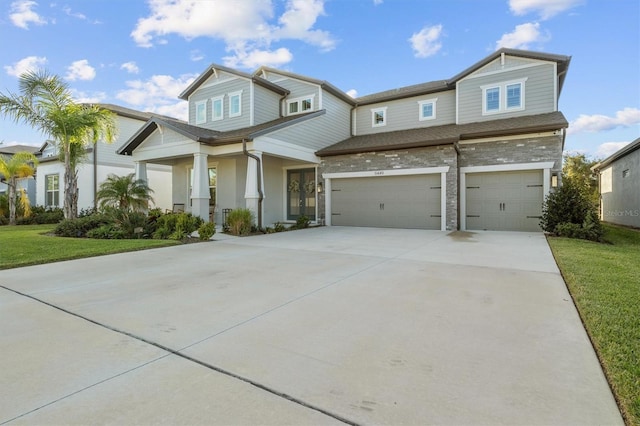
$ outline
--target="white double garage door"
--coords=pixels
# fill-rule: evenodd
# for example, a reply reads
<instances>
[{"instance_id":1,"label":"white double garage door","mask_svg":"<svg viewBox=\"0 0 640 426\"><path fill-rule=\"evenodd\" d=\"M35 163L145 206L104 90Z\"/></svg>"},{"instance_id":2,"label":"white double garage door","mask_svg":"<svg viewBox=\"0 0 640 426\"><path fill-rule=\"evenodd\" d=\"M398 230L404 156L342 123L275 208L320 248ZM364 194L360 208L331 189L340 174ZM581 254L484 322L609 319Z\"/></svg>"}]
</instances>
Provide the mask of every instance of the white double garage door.
<instances>
[{"instance_id":1,"label":"white double garage door","mask_svg":"<svg viewBox=\"0 0 640 426\"><path fill-rule=\"evenodd\" d=\"M328 174L324 176L327 182L326 215L329 225L446 230L446 173L448 167L438 168ZM509 166L507 170L496 167L475 167L461 168L460 179L460 229L471 230L540 231L539 224L544 196L548 191L548 179L551 163Z\"/></svg>"}]
</instances>

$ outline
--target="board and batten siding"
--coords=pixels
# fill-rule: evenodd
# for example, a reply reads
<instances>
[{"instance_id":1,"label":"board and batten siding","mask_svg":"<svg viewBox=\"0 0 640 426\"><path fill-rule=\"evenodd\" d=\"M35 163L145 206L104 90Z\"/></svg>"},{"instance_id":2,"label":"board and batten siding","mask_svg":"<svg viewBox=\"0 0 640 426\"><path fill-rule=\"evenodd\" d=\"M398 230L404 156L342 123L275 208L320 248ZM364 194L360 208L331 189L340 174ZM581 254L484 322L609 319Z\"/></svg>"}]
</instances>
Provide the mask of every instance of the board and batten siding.
<instances>
[{"instance_id":1,"label":"board and batten siding","mask_svg":"<svg viewBox=\"0 0 640 426\"><path fill-rule=\"evenodd\" d=\"M323 91L323 104L326 114L302 122L272 133L268 134L269 137L310 149L318 150L346 139L350 137L350 106L333 95Z\"/></svg>"},{"instance_id":2,"label":"board and batten siding","mask_svg":"<svg viewBox=\"0 0 640 426\"><path fill-rule=\"evenodd\" d=\"M555 69L552 63L541 63L539 65L518 69L512 69L486 75L480 74L465 78L457 83L458 107L458 124L483 121L488 121L506 118L552 112L556 110L555 91ZM524 88L524 109L515 111L506 112L483 115L483 92L482 87L490 85L525 79Z\"/></svg>"},{"instance_id":3,"label":"board and batten siding","mask_svg":"<svg viewBox=\"0 0 640 426\"><path fill-rule=\"evenodd\" d=\"M204 85L197 89L189 98L189 124L218 131L225 131L238 129L250 126L250 81L243 78L234 78L225 80L221 83L209 85ZM242 90L241 101L241 116L229 118L229 94ZM211 98L223 96L223 120L212 121L212 105ZM207 117L205 123L196 124L196 104L203 100L207 102Z\"/></svg>"},{"instance_id":4,"label":"board and batten siding","mask_svg":"<svg viewBox=\"0 0 640 426\"><path fill-rule=\"evenodd\" d=\"M359 106L356 110L355 115L355 134L360 135L386 132L442 125L455 123L455 90L435 93L368 105ZM435 106L435 119L420 120L420 111L419 102L437 99ZM378 127L373 127L372 122L372 110L386 107L386 125Z\"/></svg>"},{"instance_id":5,"label":"board and batten siding","mask_svg":"<svg viewBox=\"0 0 640 426\"><path fill-rule=\"evenodd\" d=\"M280 118L280 102L281 96L273 91L264 88L254 83L254 125L256 125L274 120Z\"/></svg>"}]
</instances>

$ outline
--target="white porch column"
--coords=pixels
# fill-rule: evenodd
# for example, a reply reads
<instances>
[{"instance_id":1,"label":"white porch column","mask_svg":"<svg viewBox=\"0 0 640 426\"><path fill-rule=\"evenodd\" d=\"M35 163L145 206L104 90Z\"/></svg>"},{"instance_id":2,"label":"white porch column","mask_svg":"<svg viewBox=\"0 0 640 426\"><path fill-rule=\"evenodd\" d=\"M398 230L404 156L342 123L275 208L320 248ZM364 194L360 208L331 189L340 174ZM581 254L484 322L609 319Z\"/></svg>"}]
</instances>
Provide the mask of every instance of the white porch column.
<instances>
[{"instance_id":1,"label":"white porch column","mask_svg":"<svg viewBox=\"0 0 640 426\"><path fill-rule=\"evenodd\" d=\"M135 179L138 180L143 180L147 185L149 184L147 176L147 163L145 162L136 161L135 164ZM148 202L146 206L143 210L146 213L148 210Z\"/></svg>"},{"instance_id":2,"label":"white porch column","mask_svg":"<svg viewBox=\"0 0 640 426\"><path fill-rule=\"evenodd\" d=\"M259 195L257 178L259 172L261 175L261 189L263 193L263 200L264 198L264 177L262 169L258 170L258 163L254 158L248 157L248 158L245 193L245 206L252 211L257 221L259 202ZM258 151L250 151L251 154L259 158L262 163L262 152Z\"/></svg>"},{"instance_id":3,"label":"white porch column","mask_svg":"<svg viewBox=\"0 0 640 426\"><path fill-rule=\"evenodd\" d=\"M194 175L193 179L191 199L192 203L191 211L193 215L202 218L205 222L209 222L209 202L210 198L208 168L208 158L207 154L201 153L195 153L194 156L193 171Z\"/></svg>"}]
</instances>

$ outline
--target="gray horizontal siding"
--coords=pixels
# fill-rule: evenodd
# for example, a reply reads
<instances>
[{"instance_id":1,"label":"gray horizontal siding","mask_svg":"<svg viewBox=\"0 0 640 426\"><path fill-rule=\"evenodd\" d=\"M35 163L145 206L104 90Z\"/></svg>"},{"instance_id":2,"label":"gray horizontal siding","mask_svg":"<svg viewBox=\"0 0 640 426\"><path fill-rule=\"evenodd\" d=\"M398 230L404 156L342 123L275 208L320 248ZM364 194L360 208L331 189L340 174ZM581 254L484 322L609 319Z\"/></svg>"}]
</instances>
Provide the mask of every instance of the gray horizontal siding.
<instances>
[{"instance_id":1,"label":"gray horizontal siding","mask_svg":"<svg viewBox=\"0 0 640 426\"><path fill-rule=\"evenodd\" d=\"M493 120L521 116L551 112L555 111L554 86L555 74L553 64L543 63L537 66L501 72L460 81L457 86L458 94L458 120L460 124L464 123ZM521 79L526 77L525 87L525 108L522 110L482 116L483 95L481 87L492 84L497 84L508 81Z\"/></svg>"},{"instance_id":2,"label":"gray horizontal siding","mask_svg":"<svg viewBox=\"0 0 640 426\"><path fill-rule=\"evenodd\" d=\"M361 106L356 109L356 134L360 135L410 129L424 127L435 126L455 123L455 91L446 91L437 93L413 97L376 104ZM418 102L436 98L436 119L419 121L419 106ZM372 109L380 108L387 107L387 125L380 127L372 127Z\"/></svg>"},{"instance_id":3,"label":"gray horizontal siding","mask_svg":"<svg viewBox=\"0 0 640 426\"><path fill-rule=\"evenodd\" d=\"M116 139L113 143L109 144L102 141L98 142L95 147L97 154L97 159L99 164L108 164L128 166L133 165L133 161L130 156L118 155L116 152L124 143L144 125L145 121L120 116L116 116L116 120L118 132ZM87 161L92 161L91 159L87 159ZM88 157L92 157L91 153Z\"/></svg>"},{"instance_id":4,"label":"gray horizontal siding","mask_svg":"<svg viewBox=\"0 0 640 426\"><path fill-rule=\"evenodd\" d=\"M192 94L189 99L189 124L196 125L195 115L196 107L196 103L205 100L207 103L207 123L197 124L198 126L210 129L224 131L242 128L250 126L250 81L240 78L235 78L207 87L201 87ZM242 107L242 115L238 117L229 118L229 94L242 90L242 95L241 99ZM223 120L211 121L212 111L211 98L220 96L224 95L223 104Z\"/></svg>"},{"instance_id":5,"label":"gray horizontal siding","mask_svg":"<svg viewBox=\"0 0 640 426\"><path fill-rule=\"evenodd\" d=\"M280 115L280 100L281 96L273 92L258 85L254 85L254 123L255 125L277 119Z\"/></svg>"},{"instance_id":6,"label":"gray horizontal siding","mask_svg":"<svg viewBox=\"0 0 640 426\"><path fill-rule=\"evenodd\" d=\"M350 106L325 91L323 94L323 104L326 114L320 116L272 133L266 136L276 138L285 142L295 144L309 149L318 150L343 140L347 139L350 135Z\"/></svg>"},{"instance_id":7,"label":"gray horizontal siding","mask_svg":"<svg viewBox=\"0 0 640 426\"><path fill-rule=\"evenodd\" d=\"M495 71L505 70L511 68L523 66L532 64L534 61L529 59L514 57L505 55L504 67L501 63L501 59L499 58L486 65L480 69L471 74L472 76Z\"/></svg>"},{"instance_id":8,"label":"gray horizontal siding","mask_svg":"<svg viewBox=\"0 0 640 426\"><path fill-rule=\"evenodd\" d=\"M319 91L320 89L317 85L310 83L281 76L277 74L271 73L269 75L271 81L280 86L290 91L290 93L287 97L288 100L307 96L314 95L314 102L313 109L316 110L320 109L319 102ZM327 107L323 105L323 109Z\"/></svg>"}]
</instances>

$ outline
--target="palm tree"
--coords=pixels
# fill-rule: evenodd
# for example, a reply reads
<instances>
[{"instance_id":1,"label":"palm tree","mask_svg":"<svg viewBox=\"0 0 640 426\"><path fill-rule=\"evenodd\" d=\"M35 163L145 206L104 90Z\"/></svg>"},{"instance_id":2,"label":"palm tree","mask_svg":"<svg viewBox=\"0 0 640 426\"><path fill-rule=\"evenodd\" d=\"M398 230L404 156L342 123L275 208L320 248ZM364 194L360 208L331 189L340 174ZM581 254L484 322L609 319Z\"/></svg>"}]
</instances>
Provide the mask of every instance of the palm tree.
<instances>
[{"instance_id":1,"label":"palm tree","mask_svg":"<svg viewBox=\"0 0 640 426\"><path fill-rule=\"evenodd\" d=\"M37 164L37 159L34 154L27 152L19 152L9 157L0 154L0 175L3 175L3 180L5 180L8 187L9 221L9 225L15 225L16 221L16 188L18 179L34 176L35 168Z\"/></svg>"},{"instance_id":2,"label":"palm tree","mask_svg":"<svg viewBox=\"0 0 640 426\"><path fill-rule=\"evenodd\" d=\"M136 180L135 175L132 173L125 176L120 177L113 174L108 175L107 179L101 184L96 196L101 208L109 206L125 210L142 210L148 208L148 202L154 200L150 194L154 191L147 185L145 180L140 179Z\"/></svg>"},{"instance_id":3,"label":"palm tree","mask_svg":"<svg viewBox=\"0 0 640 426\"><path fill-rule=\"evenodd\" d=\"M67 85L61 78L43 71L35 72L31 71L21 75L19 81L20 95L9 92L7 95L0 93L0 113L13 118L16 122L21 121L39 130L53 139L58 147L61 159L65 164L64 185L64 218L77 218L78 189L77 184L77 164L87 145L102 139L111 144L115 136L115 121L111 112L95 105L81 104L75 102Z\"/></svg>"}]
</instances>

